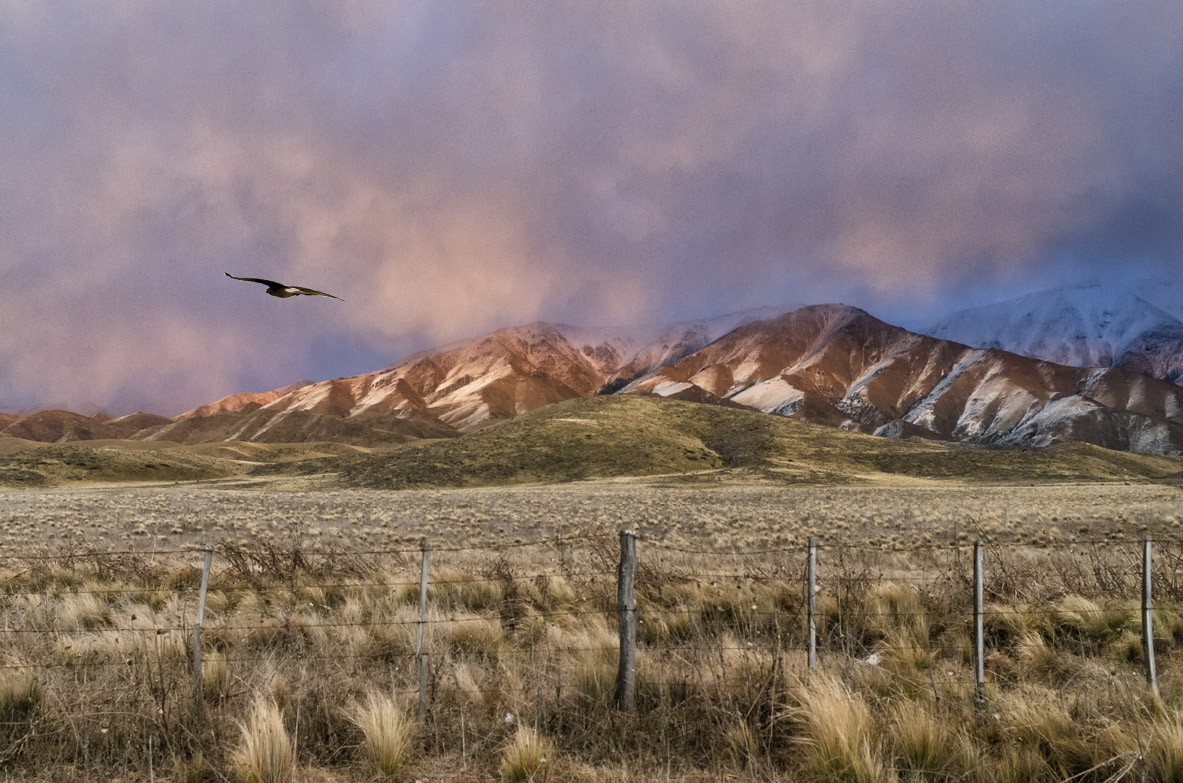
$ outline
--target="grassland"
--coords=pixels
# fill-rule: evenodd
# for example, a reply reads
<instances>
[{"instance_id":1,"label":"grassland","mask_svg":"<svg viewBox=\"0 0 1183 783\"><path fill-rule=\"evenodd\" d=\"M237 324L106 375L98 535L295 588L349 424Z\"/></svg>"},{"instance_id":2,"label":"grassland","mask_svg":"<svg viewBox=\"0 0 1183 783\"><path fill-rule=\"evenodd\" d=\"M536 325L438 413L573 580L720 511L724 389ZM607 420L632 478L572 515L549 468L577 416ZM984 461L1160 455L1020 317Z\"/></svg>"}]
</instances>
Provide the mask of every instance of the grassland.
<instances>
[{"instance_id":1,"label":"grassland","mask_svg":"<svg viewBox=\"0 0 1183 783\"><path fill-rule=\"evenodd\" d=\"M810 534L831 542L871 541L904 544L944 542L980 535L987 540L1045 543L1106 538L1134 540L1149 532L1164 540L1183 537L1183 491L1171 484L1107 483L1041 483L970 485L960 482L907 483L895 486L796 486L742 485L696 486L625 480L546 486L397 491L351 490L311 485L306 481L245 479L240 481L166 485L86 487L0 492L0 552L173 549L238 542L298 545L311 551L386 548L420 540L509 542L587 533L611 535L624 528L638 529L647 538L690 547L713 541L730 548L802 544Z\"/></svg>"},{"instance_id":2,"label":"grassland","mask_svg":"<svg viewBox=\"0 0 1183 783\"><path fill-rule=\"evenodd\" d=\"M686 481L756 480L789 484L898 482L900 478L975 480L979 481L1159 479L1183 477L1183 460L1117 452L1081 444L1068 444L1045 450L1002 450L951 446L932 442L891 440L739 409L644 397L611 396L577 399L539 409L458 438L343 460L338 468L344 485L377 488L501 485L630 476L680 476Z\"/></svg>"},{"instance_id":3,"label":"grassland","mask_svg":"<svg viewBox=\"0 0 1183 783\"><path fill-rule=\"evenodd\" d=\"M946 547L915 547L906 551L824 546L819 587L820 669L806 671L801 550L698 553L642 542L638 590L637 713L621 713L612 703L616 661L614 542L610 536L542 546L438 548L433 559L425 642L430 667L425 716L417 721L418 671L415 660L419 551L317 554L292 546L225 547L218 552L207 608L200 693L187 663L198 573L193 556L9 557L0 576L0 652L5 674L0 690L0 769L10 781L243 781L636 781L948 781L1179 780L1183 717L1183 591L1173 575L1183 552L1166 547L1156 620L1161 690L1153 695L1142 678L1135 546L1011 547L994 551L988 563L988 683L980 705L972 681L967 551Z\"/></svg>"},{"instance_id":4,"label":"grassland","mask_svg":"<svg viewBox=\"0 0 1183 783\"><path fill-rule=\"evenodd\" d=\"M979 482L1048 481L1183 481L1183 459L1110 451L1085 444L1065 444L1041 450L975 448L914 440L891 440L739 409L646 397L608 396L572 400L539 409L460 437L367 447L330 443L273 444L216 442L192 445L137 441L97 441L47 445L10 438L0 439L0 487L49 487L81 483L194 481L244 477L325 476L343 487L387 489L498 486L654 476L688 484L899 484L911 479Z\"/></svg>"},{"instance_id":5,"label":"grassland","mask_svg":"<svg viewBox=\"0 0 1183 783\"><path fill-rule=\"evenodd\" d=\"M8 781L212 781L722 781L1167 781L1183 779L1183 514L1178 460L1134 456L1077 446L1034 452L953 449L925 442L893 442L720 408L641 400L620 404L578 400L452 440L366 453L356 448L239 444L154 448L118 443L47 447L8 443L0 471L26 470L43 478L0 489L0 771ZM617 650L615 598L616 535L623 527L638 530L638 710L621 714L612 702ZM973 687L968 542L976 536L987 542L987 686L981 706ZM1144 683L1138 596L1140 539L1155 536L1159 694ZM426 715L417 721L416 610L421 538L434 546L425 641L430 665ZM805 668L804 553L808 536L820 537L820 671ZM201 547L216 548L198 693L189 662Z\"/></svg>"}]
</instances>

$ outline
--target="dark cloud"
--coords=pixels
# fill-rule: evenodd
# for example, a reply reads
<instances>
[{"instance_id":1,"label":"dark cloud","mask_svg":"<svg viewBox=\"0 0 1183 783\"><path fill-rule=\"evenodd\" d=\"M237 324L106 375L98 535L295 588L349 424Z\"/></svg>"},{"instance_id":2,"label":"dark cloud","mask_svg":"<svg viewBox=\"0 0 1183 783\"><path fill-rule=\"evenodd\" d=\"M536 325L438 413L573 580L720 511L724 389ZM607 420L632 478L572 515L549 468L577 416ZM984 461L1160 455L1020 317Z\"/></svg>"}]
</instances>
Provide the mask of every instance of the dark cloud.
<instances>
[{"instance_id":1,"label":"dark cloud","mask_svg":"<svg viewBox=\"0 0 1183 783\"><path fill-rule=\"evenodd\" d=\"M537 317L598 324L673 319L767 304L839 299L902 315L949 309L976 296L1126 270L1179 280L1183 239L1183 7L1176 3L675 3L305 3L282 4L7 4L0 21L0 403L57 402L174 411L231 391L372 369L416 349ZM268 276L338 292L349 301L273 300L221 272Z\"/></svg>"}]
</instances>

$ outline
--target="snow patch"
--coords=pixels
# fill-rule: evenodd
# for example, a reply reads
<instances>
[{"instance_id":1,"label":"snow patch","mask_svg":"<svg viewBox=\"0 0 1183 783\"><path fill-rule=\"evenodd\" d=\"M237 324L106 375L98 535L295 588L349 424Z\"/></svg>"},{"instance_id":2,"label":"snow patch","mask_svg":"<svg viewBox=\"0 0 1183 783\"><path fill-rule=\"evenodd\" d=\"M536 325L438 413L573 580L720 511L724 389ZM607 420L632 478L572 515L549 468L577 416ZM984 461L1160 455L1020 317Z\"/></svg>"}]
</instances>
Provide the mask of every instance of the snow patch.
<instances>
[{"instance_id":1,"label":"snow patch","mask_svg":"<svg viewBox=\"0 0 1183 783\"><path fill-rule=\"evenodd\" d=\"M727 398L739 404L767 413L782 415L791 415L800 409L804 401L804 392L792 386L782 376L774 378L749 386L734 394L730 393Z\"/></svg>"},{"instance_id":2,"label":"snow patch","mask_svg":"<svg viewBox=\"0 0 1183 783\"><path fill-rule=\"evenodd\" d=\"M985 356L986 350L974 350L967 353L960 359L931 391L928 395L905 413L902 419L907 422L936 431L935 410L935 405L949 390L953 384L963 373Z\"/></svg>"},{"instance_id":3,"label":"snow patch","mask_svg":"<svg viewBox=\"0 0 1183 783\"><path fill-rule=\"evenodd\" d=\"M668 381L655 386L651 391L652 394L663 397L672 396L688 389L693 388L693 384L685 382L680 382Z\"/></svg>"}]
</instances>

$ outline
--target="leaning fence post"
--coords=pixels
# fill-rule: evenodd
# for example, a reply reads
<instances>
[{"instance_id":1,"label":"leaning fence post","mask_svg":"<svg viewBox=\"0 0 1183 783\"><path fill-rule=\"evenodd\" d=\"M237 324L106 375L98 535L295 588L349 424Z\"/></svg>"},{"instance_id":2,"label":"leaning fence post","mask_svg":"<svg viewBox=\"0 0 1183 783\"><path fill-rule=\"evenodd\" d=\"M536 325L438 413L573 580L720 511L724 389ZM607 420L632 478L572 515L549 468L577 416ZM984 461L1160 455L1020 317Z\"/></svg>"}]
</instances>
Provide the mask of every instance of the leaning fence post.
<instances>
[{"instance_id":1,"label":"leaning fence post","mask_svg":"<svg viewBox=\"0 0 1183 783\"><path fill-rule=\"evenodd\" d=\"M194 675L195 710L200 713L203 708L202 675L202 633L205 608L212 562L212 549L207 547L204 552L202 575L198 599L196 618L193 630L192 653L192 660Z\"/></svg>"},{"instance_id":2,"label":"leaning fence post","mask_svg":"<svg viewBox=\"0 0 1183 783\"><path fill-rule=\"evenodd\" d=\"M984 705L985 666L984 661L983 592L983 556L980 538L975 538L974 545L974 634L975 656L975 690L977 705Z\"/></svg>"},{"instance_id":3,"label":"leaning fence post","mask_svg":"<svg viewBox=\"0 0 1183 783\"><path fill-rule=\"evenodd\" d=\"M1153 693L1157 694L1158 690L1157 685L1153 630L1152 597L1152 538L1148 533L1144 540L1142 570L1142 627L1143 649L1147 680Z\"/></svg>"},{"instance_id":4,"label":"leaning fence post","mask_svg":"<svg viewBox=\"0 0 1183 783\"><path fill-rule=\"evenodd\" d=\"M620 534L620 559L618 573L619 664L616 684L615 703L619 709L630 712L635 709L635 668L636 622L635 581L637 566L635 533L624 529Z\"/></svg>"},{"instance_id":5,"label":"leaning fence post","mask_svg":"<svg viewBox=\"0 0 1183 783\"><path fill-rule=\"evenodd\" d=\"M418 621L416 643L416 660L418 665L419 681L418 719L421 721L425 718L427 705L428 665L428 658L424 650L428 589L430 549L430 543L424 537L421 541L421 571L418 604Z\"/></svg>"},{"instance_id":6,"label":"leaning fence post","mask_svg":"<svg viewBox=\"0 0 1183 783\"><path fill-rule=\"evenodd\" d=\"M816 670L817 648L816 623L816 564L817 542L816 537L810 536L808 544L807 584L807 620L808 630L807 655L808 669L812 671Z\"/></svg>"}]
</instances>

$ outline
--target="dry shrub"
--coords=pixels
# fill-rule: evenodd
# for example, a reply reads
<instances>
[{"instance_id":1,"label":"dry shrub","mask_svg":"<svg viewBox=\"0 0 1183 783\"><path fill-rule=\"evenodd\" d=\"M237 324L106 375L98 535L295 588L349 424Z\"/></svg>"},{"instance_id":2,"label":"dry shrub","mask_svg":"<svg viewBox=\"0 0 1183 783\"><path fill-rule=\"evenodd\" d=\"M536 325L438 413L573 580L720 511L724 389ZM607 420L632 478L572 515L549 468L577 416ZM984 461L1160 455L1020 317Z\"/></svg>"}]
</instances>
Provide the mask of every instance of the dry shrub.
<instances>
[{"instance_id":1,"label":"dry shrub","mask_svg":"<svg viewBox=\"0 0 1183 783\"><path fill-rule=\"evenodd\" d=\"M395 780L405 764L414 732L414 722L395 702L391 697L370 692L364 703L354 705L350 717L363 734L363 745L368 761L385 780Z\"/></svg>"},{"instance_id":2,"label":"dry shrub","mask_svg":"<svg viewBox=\"0 0 1183 783\"><path fill-rule=\"evenodd\" d=\"M512 740L503 753L502 757L501 772L502 780L506 783L544 783L547 779L554 759L555 749L553 741L527 726L519 726Z\"/></svg>"},{"instance_id":3,"label":"dry shrub","mask_svg":"<svg viewBox=\"0 0 1183 783\"><path fill-rule=\"evenodd\" d=\"M287 783L292 780L294 772L294 749L283 722L282 714L272 699L259 693L255 698L248 722L240 725L242 738L232 757L236 778L240 783Z\"/></svg>"}]
</instances>

